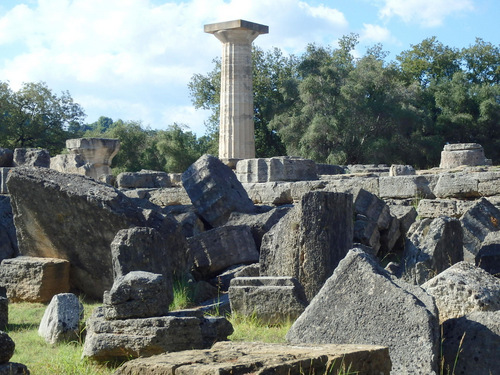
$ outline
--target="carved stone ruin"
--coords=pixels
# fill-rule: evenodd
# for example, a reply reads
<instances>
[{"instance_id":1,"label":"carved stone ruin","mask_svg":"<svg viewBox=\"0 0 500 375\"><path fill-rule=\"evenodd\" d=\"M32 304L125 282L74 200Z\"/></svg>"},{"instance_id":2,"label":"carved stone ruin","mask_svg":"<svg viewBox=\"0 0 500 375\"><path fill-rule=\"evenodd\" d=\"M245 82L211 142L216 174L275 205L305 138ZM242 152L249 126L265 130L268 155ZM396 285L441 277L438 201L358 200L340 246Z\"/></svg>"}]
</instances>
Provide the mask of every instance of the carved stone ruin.
<instances>
[{"instance_id":1,"label":"carved stone ruin","mask_svg":"<svg viewBox=\"0 0 500 375\"><path fill-rule=\"evenodd\" d=\"M61 155L51 158L50 164L50 168L65 173L70 173L83 175L97 179L104 175L111 175L111 163L114 156L118 153L120 146L120 142L118 139L96 138L80 138L76 139L70 139L66 141L66 147L70 154Z\"/></svg>"},{"instance_id":2,"label":"carved stone ruin","mask_svg":"<svg viewBox=\"0 0 500 375\"><path fill-rule=\"evenodd\" d=\"M481 145L474 143L462 143L458 144L449 144L445 145L443 150L441 153L441 157L440 168L446 169L447 168L455 168L461 166L470 166L491 165L491 160L485 158L483 147Z\"/></svg>"},{"instance_id":3,"label":"carved stone ruin","mask_svg":"<svg viewBox=\"0 0 500 375\"><path fill-rule=\"evenodd\" d=\"M251 49L252 43L259 35L268 33L268 26L241 20L230 21L205 25L204 32L212 34L223 43L221 71L220 126L219 151L219 158L230 161L234 159L247 159L255 157L255 149L253 111L252 66L252 56Z\"/></svg>"}]
</instances>

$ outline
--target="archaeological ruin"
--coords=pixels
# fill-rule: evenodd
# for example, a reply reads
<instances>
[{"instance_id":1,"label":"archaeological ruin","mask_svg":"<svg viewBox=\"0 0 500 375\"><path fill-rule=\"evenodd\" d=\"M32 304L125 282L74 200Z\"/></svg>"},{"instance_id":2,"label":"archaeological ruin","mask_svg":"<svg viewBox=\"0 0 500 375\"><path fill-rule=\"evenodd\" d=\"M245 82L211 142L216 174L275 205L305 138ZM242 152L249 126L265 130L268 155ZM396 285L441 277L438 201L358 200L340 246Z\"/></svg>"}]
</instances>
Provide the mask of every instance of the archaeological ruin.
<instances>
[{"instance_id":1,"label":"archaeological ruin","mask_svg":"<svg viewBox=\"0 0 500 375\"><path fill-rule=\"evenodd\" d=\"M251 44L258 35L268 33L268 26L241 20L205 25L205 32L214 34L223 44L219 157L203 155L181 174L144 170L112 176L111 163L120 146L118 140L95 138L70 139L66 143L68 153L51 157L46 150L30 149L0 150L0 330L8 328L8 303L39 302L48 305L37 332L48 345L75 340L84 340L82 357L101 364L119 363L115 375L152 374L338 374L340 370L363 375L440 374L452 367L455 374L500 374L500 167L492 165L479 144L444 144L439 167L420 171L409 165L328 165L293 156L255 158L252 93ZM232 315L254 319L267 327L290 322L285 343L240 342L230 340L235 329L228 318ZM28 373L25 365L10 362L15 344L6 332L0 331L0 373ZM183 281L192 295L189 308L171 310L176 282ZM100 302L90 316L85 316L78 296ZM85 337L79 331L85 319Z\"/></svg>"}]
</instances>

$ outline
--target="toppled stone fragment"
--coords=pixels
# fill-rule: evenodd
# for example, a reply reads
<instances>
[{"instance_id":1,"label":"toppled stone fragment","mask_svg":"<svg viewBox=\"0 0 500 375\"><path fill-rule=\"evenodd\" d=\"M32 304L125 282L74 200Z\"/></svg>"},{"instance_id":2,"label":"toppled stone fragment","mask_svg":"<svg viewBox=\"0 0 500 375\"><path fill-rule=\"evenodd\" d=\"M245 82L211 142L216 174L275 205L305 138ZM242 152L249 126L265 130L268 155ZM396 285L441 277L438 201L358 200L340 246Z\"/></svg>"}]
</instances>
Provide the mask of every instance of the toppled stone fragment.
<instances>
[{"instance_id":1,"label":"toppled stone fragment","mask_svg":"<svg viewBox=\"0 0 500 375\"><path fill-rule=\"evenodd\" d=\"M391 374L437 374L439 350L439 327L432 299L424 294L420 288L410 286L400 282L395 282L385 270L381 268L373 257L359 249L353 249L343 259L317 295L287 333L287 341L294 344L325 344L329 343L387 345L390 351L393 366Z\"/></svg>"},{"instance_id":2,"label":"toppled stone fragment","mask_svg":"<svg viewBox=\"0 0 500 375\"><path fill-rule=\"evenodd\" d=\"M134 375L139 372L144 375L168 374L179 373L186 375L213 374L239 374L243 375L260 374L336 374L340 371L348 369L350 373L355 373L359 375L389 375L391 367L388 349L380 346L360 345L292 345L257 343L218 342L210 350L189 350L181 353L162 354L147 358L141 358L127 362L115 371L115 375Z\"/></svg>"},{"instance_id":3,"label":"toppled stone fragment","mask_svg":"<svg viewBox=\"0 0 500 375\"><path fill-rule=\"evenodd\" d=\"M232 312L244 316L254 316L261 321L267 324L276 324L288 321L293 321L302 313L307 305L307 300L303 288L295 277L239 277L232 280L229 289L229 296Z\"/></svg>"},{"instance_id":4,"label":"toppled stone fragment","mask_svg":"<svg viewBox=\"0 0 500 375\"><path fill-rule=\"evenodd\" d=\"M296 277L304 288L307 299L311 300L345 255L352 246L353 220L352 195L348 194L316 191L305 194L299 203L268 232L263 237L260 254L260 276L291 276Z\"/></svg>"},{"instance_id":5,"label":"toppled stone fragment","mask_svg":"<svg viewBox=\"0 0 500 375\"><path fill-rule=\"evenodd\" d=\"M201 157L186 170L182 176L182 183L192 202L203 219L213 227L223 225L227 220L232 212L244 212L249 213L254 212L254 206L247 193L230 168L222 163L218 158L206 154Z\"/></svg>"},{"instance_id":6,"label":"toppled stone fragment","mask_svg":"<svg viewBox=\"0 0 500 375\"><path fill-rule=\"evenodd\" d=\"M452 266L439 274L422 285L422 288L429 294L434 297L439 313L440 321L442 322L448 319L461 317L474 311L493 311L500 310L500 280L494 277L480 268L468 262L462 261Z\"/></svg>"},{"instance_id":7,"label":"toppled stone fragment","mask_svg":"<svg viewBox=\"0 0 500 375\"><path fill-rule=\"evenodd\" d=\"M463 260L463 233L462 228L458 219L444 217L440 217L435 219L426 219L420 220L414 223L408 232L402 262L404 268L403 277L406 281L419 285L430 279L452 265Z\"/></svg>"},{"instance_id":8,"label":"toppled stone fragment","mask_svg":"<svg viewBox=\"0 0 500 375\"><path fill-rule=\"evenodd\" d=\"M103 296L104 310L103 308L105 318L109 320L114 319L146 318L148 317L163 316L168 313L169 306L173 300L173 295L172 282L161 275L142 271L133 271L116 279L110 291L106 291Z\"/></svg>"},{"instance_id":9,"label":"toppled stone fragment","mask_svg":"<svg viewBox=\"0 0 500 375\"><path fill-rule=\"evenodd\" d=\"M48 344L55 344L59 342L77 340L80 333L80 321L83 317L83 306L80 302L77 296L71 293L64 293L55 295L46 309L39 326L38 333Z\"/></svg>"}]
</instances>

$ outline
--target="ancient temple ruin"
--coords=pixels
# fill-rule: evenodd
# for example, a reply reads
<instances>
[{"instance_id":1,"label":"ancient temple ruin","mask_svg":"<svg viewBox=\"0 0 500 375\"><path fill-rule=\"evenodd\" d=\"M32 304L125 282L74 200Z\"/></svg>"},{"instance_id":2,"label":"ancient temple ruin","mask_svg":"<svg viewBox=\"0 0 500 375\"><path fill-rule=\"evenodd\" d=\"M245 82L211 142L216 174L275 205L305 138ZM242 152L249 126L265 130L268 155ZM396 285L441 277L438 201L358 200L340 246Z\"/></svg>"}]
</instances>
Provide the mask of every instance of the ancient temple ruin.
<instances>
[{"instance_id":1,"label":"ancient temple ruin","mask_svg":"<svg viewBox=\"0 0 500 375\"><path fill-rule=\"evenodd\" d=\"M268 33L268 26L241 20L230 21L205 25L204 32L212 34L223 43L221 74L219 156L222 160L241 159L255 158L255 150L253 108L252 61L252 43L259 35Z\"/></svg>"}]
</instances>

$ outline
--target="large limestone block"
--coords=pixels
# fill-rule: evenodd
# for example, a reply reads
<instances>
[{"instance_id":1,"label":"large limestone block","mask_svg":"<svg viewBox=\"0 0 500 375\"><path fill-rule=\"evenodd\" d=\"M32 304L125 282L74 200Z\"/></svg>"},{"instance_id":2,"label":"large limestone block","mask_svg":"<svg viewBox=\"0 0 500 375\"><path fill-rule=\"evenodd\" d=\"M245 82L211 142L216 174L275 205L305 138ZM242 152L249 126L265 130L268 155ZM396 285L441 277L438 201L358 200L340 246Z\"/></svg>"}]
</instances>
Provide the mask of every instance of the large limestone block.
<instances>
[{"instance_id":1,"label":"large limestone block","mask_svg":"<svg viewBox=\"0 0 500 375\"><path fill-rule=\"evenodd\" d=\"M482 242L483 242L489 233L500 230L500 210L493 205L486 198L481 198L471 207L464 213L460 219L464 233L464 260L474 263L476 256L480 250Z\"/></svg>"},{"instance_id":2,"label":"large limestone block","mask_svg":"<svg viewBox=\"0 0 500 375\"><path fill-rule=\"evenodd\" d=\"M0 331L4 331L7 330L8 322L8 305L9 301L7 297L6 298L5 288L2 287L4 293L0 293L4 295L0 295Z\"/></svg>"},{"instance_id":3,"label":"large limestone block","mask_svg":"<svg viewBox=\"0 0 500 375\"><path fill-rule=\"evenodd\" d=\"M192 273L199 279L208 279L215 276L231 266L238 264L249 264L258 262L259 256L250 228L247 226L223 226L225 227L216 228L192 237L188 239L190 259L193 261Z\"/></svg>"},{"instance_id":4,"label":"large limestone block","mask_svg":"<svg viewBox=\"0 0 500 375\"><path fill-rule=\"evenodd\" d=\"M0 194L8 194L8 190L6 182L7 180L8 175L9 171L13 168L7 167L0 167Z\"/></svg>"},{"instance_id":5,"label":"large limestone block","mask_svg":"<svg viewBox=\"0 0 500 375\"><path fill-rule=\"evenodd\" d=\"M172 187L168 188L155 189L149 192L147 198L150 202L159 206L164 207L178 205L191 205L191 201L187 193L183 187Z\"/></svg>"},{"instance_id":6,"label":"large limestone block","mask_svg":"<svg viewBox=\"0 0 500 375\"><path fill-rule=\"evenodd\" d=\"M11 302L18 302L22 301L31 302L49 302L55 294L68 292L70 288L69 280L70 266L69 262L62 259L21 256L15 258L3 260L0 266L0 286L5 287L7 291L7 296Z\"/></svg>"},{"instance_id":7,"label":"large limestone block","mask_svg":"<svg viewBox=\"0 0 500 375\"><path fill-rule=\"evenodd\" d=\"M10 202L10 196L6 195L0 195L0 261L4 259L11 258L18 255L18 249L15 226L14 227L12 208Z\"/></svg>"},{"instance_id":8,"label":"large limestone block","mask_svg":"<svg viewBox=\"0 0 500 375\"><path fill-rule=\"evenodd\" d=\"M44 149L22 148L15 148L13 156L13 166L16 167L22 166L29 167L37 167L50 168L50 155L48 151Z\"/></svg>"},{"instance_id":9,"label":"large limestone block","mask_svg":"<svg viewBox=\"0 0 500 375\"><path fill-rule=\"evenodd\" d=\"M214 374L238 374L243 375L262 374L336 374L349 369L349 373L354 373L358 375L389 375L391 367L388 349L380 346L360 345L294 345L236 342L217 342L210 350L191 350L179 353L162 354L146 358L137 359L127 362L116 370L115 375L134 375L140 373L144 375L170 374L177 373L187 375Z\"/></svg>"},{"instance_id":10,"label":"large limestone block","mask_svg":"<svg viewBox=\"0 0 500 375\"><path fill-rule=\"evenodd\" d=\"M496 231L488 234L483 242L482 241L481 247L475 258L475 262L476 266L480 267L489 273L498 277L500 276L500 231Z\"/></svg>"},{"instance_id":11,"label":"large limestone block","mask_svg":"<svg viewBox=\"0 0 500 375\"><path fill-rule=\"evenodd\" d=\"M476 173L475 175L478 181L478 192L480 196L493 196L500 195L500 172L491 171L487 172Z\"/></svg>"},{"instance_id":12,"label":"large limestone block","mask_svg":"<svg viewBox=\"0 0 500 375\"><path fill-rule=\"evenodd\" d=\"M275 207L265 212L252 214L236 213L232 213L226 225L244 225L249 227L253 236L257 249L260 249L262 238L281 218L288 213L292 206L290 205Z\"/></svg>"},{"instance_id":13,"label":"large limestone block","mask_svg":"<svg viewBox=\"0 0 500 375\"><path fill-rule=\"evenodd\" d=\"M113 281L110 245L119 230L136 226L149 226L143 210L138 208L131 200L112 187L83 176L61 173L45 168L14 168L9 175L8 184L19 246L20 254L38 257L50 257L70 260L71 266L71 286L94 298L101 298L103 292L111 287Z\"/></svg>"},{"instance_id":14,"label":"large limestone block","mask_svg":"<svg viewBox=\"0 0 500 375\"><path fill-rule=\"evenodd\" d=\"M170 177L166 172L146 170L142 170L138 172L123 172L117 175L116 181L118 188L128 189L143 188L167 188L171 187Z\"/></svg>"},{"instance_id":15,"label":"large limestone block","mask_svg":"<svg viewBox=\"0 0 500 375\"><path fill-rule=\"evenodd\" d=\"M301 201L268 232L263 237L260 253L260 276L295 276L304 287L306 295L309 301L318 292L325 281L331 275L338 264L352 246L353 222L352 195L342 193L320 192L310 192L302 197Z\"/></svg>"},{"instance_id":16,"label":"large limestone block","mask_svg":"<svg viewBox=\"0 0 500 375\"><path fill-rule=\"evenodd\" d=\"M441 217L434 219L428 218L415 222L410 229L407 235L403 257L401 262L404 268L403 277L406 281L419 285L430 279L452 265L463 260L463 233L462 228L458 219L445 217Z\"/></svg>"},{"instance_id":17,"label":"large limestone block","mask_svg":"<svg viewBox=\"0 0 500 375\"><path fill-rule=\"evenodd\" d=\"M118 139L96 138L79 138L77 139L70 139L66 140L66 147L70 154L78 154L88 166L87 171L85 175L97 179L102 175L107 175L111 174L111 168L110 168L113 157L117 154L120 148L120 142Z\"/></svg>"},{"instance_id":18,"label":"large limestone block","mask_svg":"<svg viewBox=\"0 0 500 375\"><path fill-rule=\"evenodd\" d=\"M493 311L500 310L500 280L481 269L468 262L462 261L452 266L439 274L422 285L422 288L429 294L434 297L439 313L439 317L442 322L448 319L461 317L474 311Z\"/></svg>"},{"instance_id":19,"label":"large limestone block","mask_svg":"<svg viewBox=\"0 0 500 375\"><path fill-rule=\"evenodd\" d=\"M485 157L484 151L481 145L474 143L462 143L460 144L449 144L445 145L441 155L440 168L446 169L459 167L465 165L470 166L487 165L488 163Z\"/></svg>"},{"instance_id":20,"label":"large limestone block","mask_svg":"<svg viewBox=\"0 0 500 375\"><path fill-rule=\"evenodd\" d=\"M110 291L105 291L103 298L104 307L103 309L105 318L109 320L114 319L145 318L166 315L169 310L169 306L173 300L173 291L172 280L160 274L142 271L133 271L121 276L117 277Z\"/></svg>"},{"instance_id":21,"label":"large limestone block","mask_svg":"<svg viewBox=\"0 0 500 375\"><path fill-rule=\"evenodd\" d=\"M434 192L437 198L450 198L450 197L463 199L470 198L475 198L480 196L478 188L478 179L473 175L466 173L453 173L451 174L444 174L440 175L439 179L434 189Z\"/></svg>"},{"instance_id":22,"label":"large limestone block","mask_svg":"<svg viewBox=\"0 0 500 375\"><path fill-rule=\"evenodd\" d=\"M164 236L159 233L156 229L144 227L134 227L136 228L123 229L118 232L111 244L111 249L114 280L132 271L145 271L163 275L167 279L171 279L171 274L181 275L187 268L187 259L179 259L186 256L187 243L184 239L181 232L174 231L172 236L166 241ZM172 265L177 265L175 271ZM176 226L175 222L171 224Z\"/></svg>"},{"instance_id":23,"label":"large limestone block","mask_svg":"<svg viewBox=\"0 0 500 375\"><path fill-rule=\"evenodd\" d=\"M436 218L441 216L456 217L460 217L461 215L458 211L457 205L457 201L452 199L421 199L418 203L417 210L419 218Z\"/></svg>"},{"instance_id":24,"label":"large limestone block","mask_svg":"<svg viewBox=\"0 0 500 375\"><path fill-rule=\"evenodd\" d=\"M0 331L0 364L3 364L9 362L14 353L15 348L15 344L14 342L6 332Z\"/></svg>"},{"instance_id":25,"label":"large limestone block","mask_svg":"<svg viewBox=\"0 0 500 375\"><path fill-rule=\"evenodd\" d=\"M325 190L334 192L349 193L355 196L361 188L375 195L379 196L380 191L379 188L379 177L367 177L345 176L332 176L335 178L330 178L326 180L327 184Z\"/></svg>"},{"instance_id":26,"label":"large limestone block","mask_svg":"<svg viewBox=\"0 0 500 375\"><path fill-rule=\"evenodd\" d=\"M254 206L247 193L230 168L222 163L218 158L206 154L201 157L194 163L183 173L182 178L183 185L190 198L192 203L204 220L214 227L222 225L226 222L232 212L254 212Z\"/></svg>"},{"instance_id":27,"label":"large limestone block","mask_svg":"<svg viewBox=\"0 0 500 375\"><path fill-rule=\"evenodd\" d=\"M262 322L269 324L276 324L295 320L304 310L307 305L307 300L303 289L298 280L292 277L239 277L231 280L229 291L229 295L231 312L243 316L254 316Z\"/></svg>"},{"instance_id":28,"label":"large limestone block","mask_svg":"<svg viewBox=\"0 0 500 375\"><path fill-rule=\"evenodd\" d=\"M12 167L13 165L13 151L9 149L0 147L0 167Z\"/></svg>"},{"instance_id":29,"label":"large limestone block","mask_svg":"<svg viewBox=\"0 0 500 375\"><path fill-rule=\"evenodd\" d=\"M286 182L271 182L267 183L244 183L242 184L254 204L277 205L281 205L290 204L294 201L291 194L291 187L294 183Z\"/></svg>"},{"instance_id":30,"label":"large limestone block","mask_svg":"<svg viewBox=\"0 0 500 375\"><path fill-rule=\"evenodd\" d=\"M381 268L373 257L359 249L352 249L339 264L335 271L303 313L292 326L286 337L291 344L355 344L388 345L393 366L390 374L420 374L424 375L437 374L439 350L439 326L432 300L423 294L422 290L393 280L387 272Z\"/></svg>"},{"instance_id":31,"label":"large limestone block","mask_svg":"<svg viewBox=\"0 0 500 375\"><path fill-rule=\"evenodd\" d=\"M247 183L258 182L256 183L279 181L295 181L316 180L318 176L315 162L311 160L296 157L284 156L269 158L246 159L240 160L236 165L236 177L243 183Z\"/></svg>"},{"instance_id":32,"label":"large limestone block","mask_svg":"<svg viewBox=\"0 0 500 375\"><path fill-rule=\"evenodd\" d=\"M55 344L59 342L77 340L80 333L80 321L83 317L83 306L80 302L77 296L71 293L62 293L54 296L45 311L38 329L38 334L45 339L48 344Z\"/></svg>"},{"instance_id":33,"label":"large limestone block","mask_svg":"<svg viewBox=\"0 0 500 375\"><path fill-rule=\"evenodd\" d=\"M137 319L115 320L105 320L102 307L98 307L93 311L92 315L87 321L87 335L83 350L82 357L87 357L99 361L122 360L130 360L131 358L144 357L167 352L178 352L183 350L209 348L215 342L225 340L234 331L231 325L224 317L204 317L202 312L191 310L172 312L165 316Z\"/></svg>"},{"instance_id":34,"label":"large limestone block","mask_svg":"<svg viewBox=\"0 0 500 375\"><path fill-rule=\"evenodd\" d=\"M477 311L463 317L454 319L447 320L443 325L443 344L444 374L448 373L454 369L454 374L459 375L487 375L498 374L500 369L500 311L490 312Z\"/></svg>"},{"instance_id":35,"label":"large limestone block","mask_svg":"<svg viewBox=\"0 0 500 375\"><path fill-rule=\"evenodd\" d=\"M379 178L379 192L378 196L383 199L404 199L420 197L421 198L435 198L433 191L432 191L437 181L437 177L432 175L411 175L407 176L403 175L404 176L383 176Z\"/></svg>"},{"instance_id":36,"label":"large limestone block","mask_svg":"<svg viewBox=\"0 0 500 375\"><path fill-rule=\"evenodd\" d=\"M77 174L87 176L92 176L92 166L88 163L86 163L82 156L78 154L61 154L55 156L50 159L50 168L59 172Z\"/></svg>"}]
</instances>

